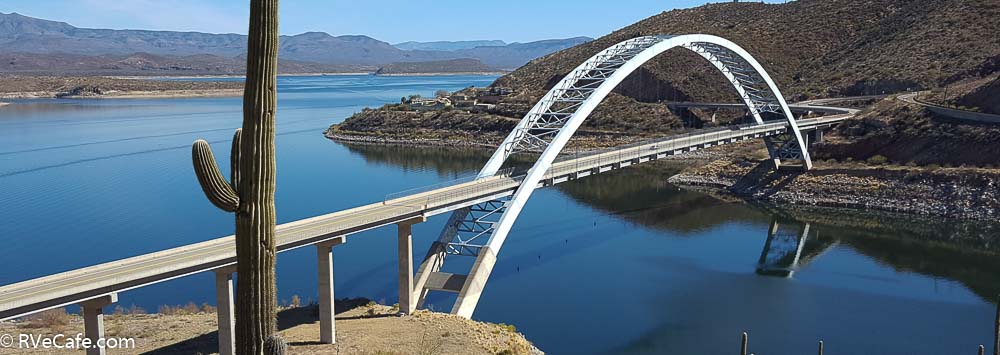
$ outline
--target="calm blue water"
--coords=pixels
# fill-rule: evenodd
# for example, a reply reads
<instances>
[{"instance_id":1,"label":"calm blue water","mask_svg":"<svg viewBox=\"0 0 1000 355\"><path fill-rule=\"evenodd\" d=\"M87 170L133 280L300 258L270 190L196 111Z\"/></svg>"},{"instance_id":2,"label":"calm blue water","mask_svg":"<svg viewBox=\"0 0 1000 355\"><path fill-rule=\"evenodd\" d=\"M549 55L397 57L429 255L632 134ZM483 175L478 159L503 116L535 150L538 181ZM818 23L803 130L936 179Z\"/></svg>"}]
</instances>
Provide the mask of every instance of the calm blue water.
<instances>
[{"instance_id":1,"label":"calm blue water","mask_svg":"<svg viewBox=\"0 0 1000 355\"><path fill-rule=\"evenodd\" d=\"M799 354L813 351L816 340L824 339L831 354L948 354L969 351L991 339L992 307L986 299L1000 291L995 244L972 231L957 232L952 223L898 221L891 217L860 217L863 227L840 224L840 216L815 214L798 269L791 279L755 273L772 219L780 218L784 229L797 231L805 219L681 190L662 182L671 170L638 167L537 192L512 231L474 318L513 324L547 353L711 354L736 351L740 331L751 331L751 350L759 354ZM200 137L211 141L220 162L228 161L229 141L241 118L239 98L138 100L27 100L0 109L0 199L1 285L231 234L234 220L205 201L191 169L189 144ZM279 78L277 207L279 224L381 200L386 194L443 181L479 170L489 153L422 148L347 146L324 139L322 130L366 106L375 107L406 95L490 84L492 76L431 77L332 76ZM395 230L387 228L355 235L335 250L337 297L364 297L395 304ZM120 294L120 303L155 310L159 305L213 302L213 275L200 274ZM315 298L315 253L310 247L281 254L278 264L279 298ZM421 257L442 226L443 215L415 227L414 254ZM430 302L435 309L449 310L451 297L436 295ZM775 241L774 250L789 247Z\"/></svg>"}]
</instances>

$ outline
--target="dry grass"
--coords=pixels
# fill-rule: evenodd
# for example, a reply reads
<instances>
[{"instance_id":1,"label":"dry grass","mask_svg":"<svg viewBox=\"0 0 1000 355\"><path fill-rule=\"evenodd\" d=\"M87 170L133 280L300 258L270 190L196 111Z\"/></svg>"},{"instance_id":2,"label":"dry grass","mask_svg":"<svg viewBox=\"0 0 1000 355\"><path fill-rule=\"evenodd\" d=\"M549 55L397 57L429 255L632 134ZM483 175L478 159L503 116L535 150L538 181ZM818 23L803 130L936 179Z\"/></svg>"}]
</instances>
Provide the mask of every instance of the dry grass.
<instances>
[{"instance_id":1,"label":"dry grass","mask_svg":"<svg viewBox=\"0 0 1000 355\"><path fill-rule=\"evenodd\" d=\"M62 333L70 323L71 317L63 308L54 309L48 310L32 315L28 316L24 319L28 322L23 327L30 329L47 329L54 333Z\"/></svg>"},{"instance_id":2,"label":"dry grass","mask_svg":"<svg viewBox=\"0 0 1000 355\"><path fill-rule=\"evenodd\" d=\"M337 345L318 344L319 323L316 306L305 306L286 308L279 313L279 328L282 336L290 345L289 354L418 354L422 355L443 354L532 354L532 345L511 326L478 322L451 315L419 311L414 316L397 317L398 309L363 300L343 300L338 302L338 308L344 307L337 316ZM135 338L136 349L108 352L112 354L154 353L209 354L217 351L216 314L202 311L194 312L190 304L163 308L172 314L145 314L135 309L122 307L104 320L107 336ZM83 331L82 317L57 310L43 313L30 319L16 322L0 322L0 332L9 334L50 332L74 335ZM66 351L52 349L36 352L42 354L62 354ZM0 349L0 354L16 354L16 349Z\"/></svg>"}]
</instances>

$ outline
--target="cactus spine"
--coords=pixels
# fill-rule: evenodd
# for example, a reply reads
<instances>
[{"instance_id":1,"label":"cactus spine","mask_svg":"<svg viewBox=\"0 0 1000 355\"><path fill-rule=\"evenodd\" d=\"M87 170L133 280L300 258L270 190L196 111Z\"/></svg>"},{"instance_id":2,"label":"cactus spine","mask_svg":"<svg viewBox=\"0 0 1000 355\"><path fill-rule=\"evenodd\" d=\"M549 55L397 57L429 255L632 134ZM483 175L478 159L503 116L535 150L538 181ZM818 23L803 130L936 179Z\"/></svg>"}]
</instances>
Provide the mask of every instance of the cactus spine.
<instances>
[{"instance_id":1,"label":"cactus spine","mask_svg":"<svg viewBox=\"0 0 1000 355\"><path fill-rule=\"evenodd\" d=\"M287 353L288 345L281 337L275 334L267 338L264 345L265 349L265 354L272 355L284 355Z\"/></svg>"},{"instance_id":2,"label":"cactus spine","mask_svg":"<svg viewBox=\"0 0 1000 355\"><path fill-rule=\"evenodd\" d=\"M276 250L274 193L275 189L275 157L274 140L278 35L278 0L251 0L246 79L243 102L243 125L234 135L231 161L232 175L228 184L222 175L207 142L198 139L192 149L194 168L200 184L209 201L222 210L235 213L236 226L237 272L238 276L236 302L236 354L263 354L266 350L265 341L276 334L276 301L275 268Z\"/></svg>"}]
</instances>

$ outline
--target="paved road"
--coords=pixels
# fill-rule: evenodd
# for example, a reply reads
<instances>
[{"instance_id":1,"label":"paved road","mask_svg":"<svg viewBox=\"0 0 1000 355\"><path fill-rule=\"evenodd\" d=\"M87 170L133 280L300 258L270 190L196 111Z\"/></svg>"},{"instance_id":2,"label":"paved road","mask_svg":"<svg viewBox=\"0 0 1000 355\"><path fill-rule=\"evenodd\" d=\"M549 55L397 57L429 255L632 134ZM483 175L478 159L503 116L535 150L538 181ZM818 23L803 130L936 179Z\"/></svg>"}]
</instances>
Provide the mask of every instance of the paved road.
<instances>
[{"instance_id":1,"label":"paved road","mask_svg":"<svg viewBox=\"0 0 1000 355\"><path fill-rule=\"evenodd\" d=\"M990 114L964 110L957 109L927 102L919 99L919 95L927 93L927 91L921 92L904 94L897 96L897 99L904 102L925 107L935 113L946 117L963 120L990 123L1000 123L1000 115Z\"/></svg>"},{"instance_id":2,"label":"paved road","mask_svg":"<svg viewBox=\"0 0 1000 355\"><path fill-rule=\"evenodd\" d=\"M830 99L807 101L791 104L788 107L794 112L815 112L829 114L841 114L850 113L854 114L860 111L856 109L828 106L828 102L832 102L856 100L865 99L870 97L854 97L850 98L846 98ZM741 109L746 109L746 105L741 103L714 103L692 102L667 102L666 105L672 107L695 108L718 108Z\"/></svg>"},{"instance_id":3,"label":"paved road","mask_svg":"<svg viewBox=\"0 0 1000 355\"><path fill-rule=\"evenodd\" d=\"M235 264L235 248L233 235L212 240L84 268L0 287L0 321L52 308L58 307L179 277ZM284 224L277 226L278 252L331 240L369 229L390 225L418 217L428 217L514 193L523 176L496 176L442 187L428 191ZM716 130L666 138L582 155L559 161L551 167L541 185L546 186L598 173L702 148L783 133L787 126L783 121L761 125L749 125L720 128ZM833 125L853 115L849 113L798 121L802 131Z\"/></svg>"}]
</instances>

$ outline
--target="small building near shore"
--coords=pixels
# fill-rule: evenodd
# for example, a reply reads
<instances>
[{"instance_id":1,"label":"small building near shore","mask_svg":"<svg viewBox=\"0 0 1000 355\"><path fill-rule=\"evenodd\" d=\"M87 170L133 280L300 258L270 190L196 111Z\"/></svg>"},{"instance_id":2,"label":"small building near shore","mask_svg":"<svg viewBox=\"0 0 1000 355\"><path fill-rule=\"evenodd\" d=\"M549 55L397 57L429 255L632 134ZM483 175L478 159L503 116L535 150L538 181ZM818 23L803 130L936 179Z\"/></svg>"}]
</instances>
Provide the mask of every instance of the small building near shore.
<instances>
[{"instance_id":1,"label":"small building near shore","mask_svg":"<svg viewBox=\"0 0 1000 355\"><path fill-rule=\"evenodd\" d=\"M453 106L452 101L448 98L414 98L409 101L408 105L410 109L418 111L423 111L440 110L449 107Z\"/></svg>"}]
</instances>

